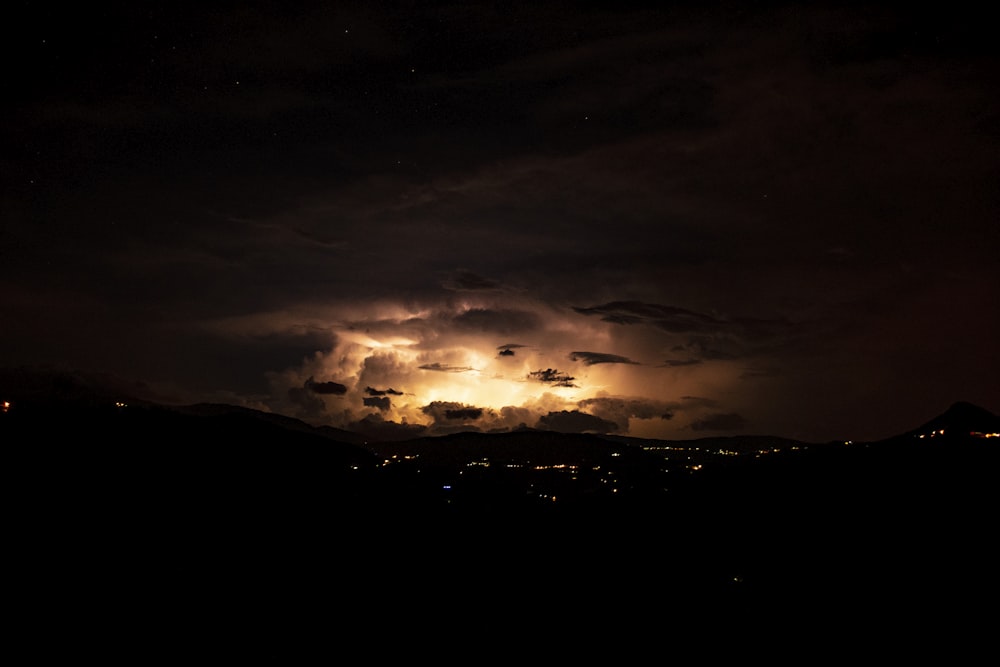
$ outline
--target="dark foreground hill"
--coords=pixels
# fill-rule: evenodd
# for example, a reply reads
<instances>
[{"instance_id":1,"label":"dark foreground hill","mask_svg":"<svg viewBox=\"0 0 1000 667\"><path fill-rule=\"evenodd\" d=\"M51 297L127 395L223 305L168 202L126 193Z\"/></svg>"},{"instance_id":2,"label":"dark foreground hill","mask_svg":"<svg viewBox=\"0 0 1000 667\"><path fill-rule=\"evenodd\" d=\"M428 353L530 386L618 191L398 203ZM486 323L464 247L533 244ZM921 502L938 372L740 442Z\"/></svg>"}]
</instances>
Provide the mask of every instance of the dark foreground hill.
<instances>
[{"instance_id":1,"label":"dark foreground hill","mask_svg":"<svg viewBox=\"0 0 1000 667\"><path fill-rule=\"evenodd\" d=\"M694 469L678 458L615 439L531 431L503 434L471 434L362 446L292 420L214 405L175 410L153 405L121 406L60 401L0 412L11 511L9 553L19 594L13 596L25 632L57 633L82 651L167 657L334 657L362 632L450 645L461 637L504 637L507 643L561 633L581 641L612 637L652 643L679 618L755 626L763 616L838 629L845 615L862 624L886 615L921 622L931 613L942 622L985 623L986 617L963 614L968 598L987 599L996 594L997 440L963 420L986 411L955 408L909 432L883 442L787 448L765 456L743 455Z\"/></svg>"}]
</instances>

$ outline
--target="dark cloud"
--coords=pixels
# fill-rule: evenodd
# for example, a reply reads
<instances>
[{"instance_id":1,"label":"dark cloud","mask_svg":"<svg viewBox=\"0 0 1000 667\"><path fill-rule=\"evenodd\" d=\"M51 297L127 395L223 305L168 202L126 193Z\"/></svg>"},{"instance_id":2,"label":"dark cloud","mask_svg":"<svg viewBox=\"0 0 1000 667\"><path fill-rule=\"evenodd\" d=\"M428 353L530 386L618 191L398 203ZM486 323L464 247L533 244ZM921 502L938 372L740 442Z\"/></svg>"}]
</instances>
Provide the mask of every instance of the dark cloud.
<instances>
[{"instance_id":1,"label":"dark cloud","mask_svg":"<svg viewBox=\"0 0 1000 667\"><path fill-rule=\"evenodd\" d=\"M781 375L781 371L773 368L748 368L740 375L740 379L747 379L766 378L777 377Z\"/></svg>"},{"instance_id":2,"label":"dark cloud","mask_svg":"<svg viewBox=\"0 0 1000 667\"><path fill-rule=\"evenodd\" d=\"M690 338L686 344L675 346L671 351L688 353L703 360L716 361L725 361L738 359L746 354L745 346L730 337L718 336L695 336Z\"/></svg>"},{"instance_id":3,"label":"dark cloud","mask_svg":"<svg viewBox=\"0 0 1000 667\"><path fill-rule=\"evenodd\" d=\"M455 366L438 362L424 364L419 366L419 369L439 372L460 373L474 371L474 368L466 366Z\"/></svg>"},{"instance_id":4,"label":"dark cloud","mask_svg":"<svg viewBox=\"0 0 1000 667\"><path fill-rule=\"evenodd\" d=\"M621 424L629 418L670 420L675 415L673 411L679 407L677 403L669 403L661 400L639 397L624 397L603 396L581 400L576 404L582 408Z\"/></svg>"},{"instance_id":5,"label":"dark cloud","mask_svg":"<svg viewBox=\"0 0 1000 667\"><path fill-rule=\"evenodd\" d=\"M736 413L714 413L698 419L691 423L690 428L695 431L732 431L742 429L747 423L746 419Z\"/></svg>"},{"instance_id":6,"label":"dark cloud","mask_svg":"<svg viewBox=\"0 0 1000 667\"><path fill-rule=\"evenodd\" d=\"M345 321L344 326L349 331L363 331L367 333L397 333L401 331L422 330L432 322L428 319L423 317L411 317L407 318L386 318L354 319Z\"/></svg>"},{"instance_id":7,"label":"dark cloud","mask_svg":"<svg viewBox=\"0 0 1000 667\"><path fill-rule=\"evenodd\" d=\"M534 371L528 373L528 378L536 381L561 387L577 387L573 382L576 378L552 368Z\"/></svg>"},{"instance_id":8,"label":"dark cloud","mask_svg":"<svg viewBox=\"0 0 1000 667\"><path fill-rule=\"evenodd\" d=\"M638 364L638 363L626 357L613 354L582 351L574 351L569 354L569 359L573 361L581 361L588 366L598 364L610 363L633 364Z\"/></svg>"},{"instance_id":9,"label":"dark cloud","mask_svg":"<svg viewBox=\"0 0 1000 667\"><path fill-rule=\"evenodd\" d=\"M132 400L138 399L171 402L168 397L156 395L146 383L125 379L109 373L45 366L26 366L14 368L0 368L0 392L3 398L30 400L54 398L60 401L73 402Z\"/></svg>"},{"instance_id":10,"label":"dark cloud","mask_svg":"<svg viewBox=\"0 0 1000 667\"><path fill-rule=\"evenodd\" d=\"M483 408L467 407L466 408L454 409L445 411L445 418L453 420L474 420L479 419L483 413Z\"/></svg>"},{"instance_id":11,"label":"dark cloud","mask_svg":"<svg viewBox=\"0 0 1000 667\"><path fill-rule=\"evenodd\" d=\"M679 307L633 301L617 301L585 308L573 307L576 312L589 316L598 315L602 320L622 325L645 324L673 333L709 332L719 329L724 323L714 317Z\"/></svg>"},{"instance_id":12,"label":"dark cloud","mask_svg":"<svg viewBox=\"0 0 1000 667\"><path fill-rule=\"evenodd\" d=\"M367 395L372 396L381 396L392 395L399 396L403 395L403 392L397 391L390 387L390 388L382 390L367 386L364 391Z\"/></svg>"},{"instance_id":13,"label":"dark cloud","mask_svg":"<svg viewBox=\"0 0 1000 667\"><path fill-rule=\"evenodd\" d=\"M313 418L321 416L326 413L326 406L322 398L310 389L306 387L290 387L286 393L287 397L291 404L296 407L299 415L305 418Z\"/></svg>"},{"instance_id":14,"label":"dark cloud","mask_svg":"<svg viewBox=\"0 0 1000 667\"><path fill-rule=\"evenodd\" d=\"M494 291L501 288L501 284L496 281L466 270L459 270L450 276L443 282L442 286L453 291Z\"/></svg>"},{"instance_id":15,"label":"dark cloud","mask_svg":"<svg viewBox=\"0 0 1000 667\"><path fill-rule=\"evenodd\" d=\"M375 396L371 397L363 397L363 404L368 407L374 407L382 411L388 411L391 407L391 399L384 396Z\"/></svg>"},{"instance_id":16,"label":"dark cloud","mask_svg":"<svg viewBox=\"0 0 1000 667\"><path fill-rule=\"evenodd\" d=\"M474 424L462 423L446 424L436 423L427 434L437 437L454 433L483 432L482 428Z\"/></svg>"},{"instance_id":17,"label":"dark cloud","mask_svg":"<svg viewBox=\"0 0 1000 667\"><path fill-rule=\"evenodd\" d=\"M697 359L687 359L683 360L673 359L665 360L664 365L670 367L676 367L691 366L701 364L703 360Z\"/></svg>"},{"instance_id":18,"label":"dark cloud","mask_svg":"<svg viewBox=\"0 0 1000 667\"><path fill-rule=\"evenodd\" d=\"M740 351L729 351L717 348L709 347L705 347L702 352L706 360L727 361L737 360L747 353Z\"/></svg>"},{"instance_id":19,"label":"dark cloud","mask_svg":"<svg viewBox=\"0 0 1000 667\"><path fill-rule=\"evenodd\" d=\"M373 413L359 420L347 423L347 428L372 440L395 441L418 437L426 433L427 427L417 424L402 423L386 420L379 413Z\"/></svg>"},{"instance_id":20,"label":"dark cloud","mask_svg":"<svg viewBox=\"0 0 1000 667\"><path fill-rule=\"evenodd\" d=\"M459 330L502 334L514 334L539 329L541 322L539 316L532 312L513 309L503 309L471 308L451 318L450 324Z\"/></svg>"},{"instance_id":21,"label":"dark cloud","mask_svg":"<svg viewBox=\"0 0 1000 667\"><path fill-rule=\"evenodd\" d=\"M288 399L297 409L300 416L304 418L314 418L322 416L327 412L322 396L343 396L347 391L347 387L341 383L333 382L315 382L313 377L309 377L304 383L302 387L290 387L286 393Z\"/></svg>"},{"instance_id":22,"label":"dark cloud","mask_svg":"<svg viewBox=\"0 0 1000 667\"><path fill-rule=\"evenodd\" d=\"M422 412L434 418L435 422L460 420L463 421L472 421L480 419L484 413L484 408L467 405L455 402L441 401L434 401L420 408Z\"/></svg>"},{"instance_id":23,"label":"dark cloud","mask_svg":"<svg viewBox=\"0 0 1000 667\"><path fill-rule=\"evenodd\" d=\"M550 412L540 417L536 425L537 429L565 432L583 433L587 432L596 433L610 433L620 431L619 426L615 423L590 414L578 411L564 411Z\"/></svg>"},{"instance_id":24,"label":"dark cloud","mask_svg":"<svg viewBox=\"0 0 1000 667\"><path fill-rule=\"evenodd\" d=\"M597 315L604 321L625 325L641 324L672 334L690 334L688 345L675 347L675 351L699 351L697 356L707 359L735 359L766 348L770 342L784 340L795 330L787 320L746 317L725 318L673 306L635 301L617 301L586 308L574 307L575 312L590 316Z\"/></svg>"},{"instance_id":25,"label":"dark cloud","mask_svg":"<svg viewBox=\"0 0 1000 667\"><path fill-rule=\"evenodd\" d=\"M717 407L719 403L714 399L706 397L702 397L689 395L685 395L681 397L681 401L684 403L685 407L694 407L698 406L705 407Z\"/></svg>"},{"instance_id":26,"label":"dark cloud","mask_svg":"<svg viewBox=\"0 0 1000 667\"><path fill-rule=\"evenodd\" d=\"M306 388L316 394L325 395L344 395L347 391L347 387L343 384L331 381L323 382L316 382L310 377L305 384Z\"/></svg>"},{"instance_id":27,"label":"dark cloud","mask_svg":"<svg viewBox=\"0 0 1000 667\"><path fill-rule=\"evenodd\" d=\"M753 416L753 424L820 441L839 436L845 416L868 415L856 428L872 438L892 432L885 415L913 414L965 395L996 406L998 201L997 41L987 14L949 5L920 9L845 3L713 3L581 5L542 3L494 3L481 12L461 4L410 3L396 10L377 2L346 12L340 3L308 3L301 12L271 2L152 15L138 11L36 10L13 38L3 133L5 185L0 250L0 360L4 365L45 362L100 368L164 383L155 390L189 401L212 397L343 424L364 414L362 398L392 398L393 419L431 420L384 388L490 404L487 374L557 386L575 386L567 374L527 368L566 363L566 349L614 351L661 367L671 384L657 386L645 366L604 366L608 392L704 393L727 402L714 406L683 398L674 421L641 426L674 436L702 413L736 411ZM639 408L607 402L578 408L619 424ZM473 362L484 373L482 391L449 394L452 381L470 379ZM547 411L577 408L576 402L533 405L529 425ZM870 410L874 388L900 406ZM346 383L346 396L325 383L302 384L310 375ZM531 355L511 345L492 350L496 340L530 340ZM748 380L769 368L789 369L780 377Z\"/></svg>"}]
</instances>

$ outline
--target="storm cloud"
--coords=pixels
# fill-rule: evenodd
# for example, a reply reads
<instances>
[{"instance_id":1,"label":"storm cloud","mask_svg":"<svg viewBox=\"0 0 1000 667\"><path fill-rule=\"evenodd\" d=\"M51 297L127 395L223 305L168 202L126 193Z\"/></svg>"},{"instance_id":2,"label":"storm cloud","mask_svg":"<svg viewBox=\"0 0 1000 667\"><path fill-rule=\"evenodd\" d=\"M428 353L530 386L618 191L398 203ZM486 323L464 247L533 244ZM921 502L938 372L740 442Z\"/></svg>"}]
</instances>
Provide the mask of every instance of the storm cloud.
<instances>
[{"instance_id":1,"label":"storm cloud","mask_svg":"<svg viewBox=\"0 0 1000 667\"><path fill-rule=\"evenodd\" d=\"M484 412L483 408L463 404L455 402L441 401L435 401L422 407L420 411L434 418L435 422L448 421L475 421L482 417Z\"/></svg>"},{"instance_id":2,"label":"storm cloud","mask_svg":"<svg viewBox=\"0 0 1000 667\"><path fill-rule=\"evenodd\" d=\"M690 424L690 428L695 431L733 431L741 429L747 424L747 419L736 413L714 413L695 420Z\"/></svg>"},{"instance_id":3,"label":"storm cloud","mask_svg":"<svg viewBox=\"0 0 1000 667\"><path fill-rule=\"evenodd\" d=\"M618 424L593 415L578 411L563 411L549 413L540 417L536 425L538 429L564 432L585 433L612 433L620 430Z\"/></svg>"},{"instance_id":4,"label":"storm cloud","mask_svg":"<svg viewBox=\"0 0 1000 667\"><path fill-rule=\"evenodd\" d=\"M614 414L643 419L663 419L667 420L673 418L673 411L680 407L679 403L640 397L599 396L578 401L579 406L603 416Z\"/></svg>"},{"instance_id":5,"label":"storm cloud","mask_svg":"<svg viewBox=\"0 0 1000 667\"><path fill-rule=\"evenodd\" d=\"M664 361L664 365L668 367L680 367L697 365L703 362L699 359L669 359Z\"/></svg>"},{"instance_id":6,"label":"storm cloud","mask_svg":"<svg viewBox=\"0 0 1000 667\"><path fill-rule=\"evenodd\" d=\"M384 396L375 396L371 397L363 397L363 405L370 407L374 407L382 411L388 411L391 407L391 399Z\"/></svg>"},{"instance_id":7,"label":"storm cloud","mask_svg":"<svg viewBox=\"0 0 1000 667\"><path fill-rule=\"evenodd\" d=\"M551 368L528 372L529 379L559 387L577 387L573 382L576 378L567 374Z\"/></svg>"},{"instance_id":8,"label":"storm cloud","mask_svg":"<svg viewBox=\"0 0 1000 667\"><path fill-rule=\"evenodd\" d=\"M347 391L347 387L343 384L331 381L321 382L314 382L311 377L306 383L305 387L314 393L322 395L344 395Z\"/></svg>"},{"instance_id":9,"label":"storm cloud","mask_svg":"<svg viewBox=\"0 0 1000 667\"><path fill-rule=\"evenodd\" d=\"M599 316L602 321L620 325L642 325L676 336L686 336L686 344L674 345L674 351L685 351L706 359L731 359L788 344L796 335L797 327L784 318L731 317L705 313L674 306L634 301L617 301L584 308L575 307L573 311L588 316Z\"/></svg>"},{"instance_id":10,"label":"storm cloud","mask_svg":"<svg viewBox=\"0 0 1000 667\"><path fill-rule=\"evenodd\" d=\"M420 369L438 372L457 373L463 373L476 370L474 368L467 366L458 366L446 364L438 362L432 362L434 363L423 364L418 367Z\"/></svg>"},{"instance_id":11,"label":"storm cloud","mask_svg":"<svg viewBox=\"0 0 1000 667\"><path fill-rule=\"evenodd\" d=\"M626 357L614 354L580 351L574 351L569 354L569 359L573 361L580 361L588 366L607 363L614 364L636 364L638 363Z\"/></svg>"},{"instance_id":12,"label":"storm cloud","mask_svg":"<svg viewBox=\"0 0 1000 667\"><path fill-rule=\"evenodd\" d=\"M632 436L674 438L746 427L811 439L882 437L959 396L996 406L998 169L994 24L967 8L751 3L713 7L622 2L604 7L543 2L472 6L367 3L354 20L320 2L291 13L278 3L178 13L153 35L165 17L112 9L90 18L129 40L94 40L89 25L39 43L38 34L55 19L40 3L17 3L28 17L12 50L25 56L11 79L5 140L6 188L0 262L0 353L6 366L46 361L131 376L179 402L227 402L328 425L396 436L460 429L609 422ZM156 86L135 86L138 71L125 62L155 73ZM897 404L873 411L873 392Z\"/></svg>"},{"instance_id":13,"label":"storm cloud","mask_svg":"<svg viewBox=\"0 0 1000 667\"><path fill-rule=\"evenodd\" d=\"M336 391L337 387L344 387L334 382L334 391L316 391L311 377L300 387L293 386L288 388L285 393L290 405L294 407L297 414L305 418L314 419L324 416L327 411L327 407L323 399L324 395L342 396L343 393Z\"/></svg>"},{"instance_id":14,"label":"storm cloud","mask_svg":"<svg viewBox=\"0 0 1000 667\"><path fill-rule=\"evenodd\" d=\"M422 436L427 432L427 426L418 424L401 423L384 419L379 413L373 413L358 420L346 424L346 428L363 435L373 440L390 441L404 440Z\"/></svg>"},{"instance_id":15,"label":"storm cloud","mask_svg":"<svg viewBox=\"0 0 1000 667\"><path fill-rule=\"evenodd\" d=\"M493 291L501 288L501 284L494 280L487 278L468 270L457 270L441 284L447 289L455 291Z\"/></svg>"},{"instance_id":16,"label":"storm cloud","mask_svg":"<svg viewBox=\"0 0 1000 667\"><path fill-rule=\"evenodd\" d=\"M370 396L385 396L387 395L402 396L404 392L397 391L390 387L390 388L382 390L378 389L369 386L365 388L365 393Z\"/></svg>"},{"instance_id":17,"label":"storm cloud","mask_svg":"<svg viewBox=\"0 0 1000 667\"><path fill-rule=\"evenodd\" d=\"M627 432L630 427L630 420L634 419L667 421L673 419L676 411L683 406L679 403L649 398L630 396L599 396L578 401L579 408L618 425L622 430Z\"/></svg>"},{"instance_id":18,"label":"storm cloud","mask_svg":"<svg viewBox=\"0 0 1000 667\"><path fill-rule=\"evenodd\" d=\"M501 334L515 334L538 329L540 325L540 317L531 311L511 309L469 308L451 318L451 325L459 330Z\"/></svg>"},{"instance_id":19,"label":"storm cloud","mask_svg":"<svg viewBox=\"0 0 1000 667\"><path fill-rule=\"evenodd\" d=\"M723 322L712 316L679 307L633 301L617 301L590 307L574 307L575 312L589 316L599 316L601 320L617 324L627 325L644 324L672 333L712 332L724 326Z\"/></svg>"}]
</instances>

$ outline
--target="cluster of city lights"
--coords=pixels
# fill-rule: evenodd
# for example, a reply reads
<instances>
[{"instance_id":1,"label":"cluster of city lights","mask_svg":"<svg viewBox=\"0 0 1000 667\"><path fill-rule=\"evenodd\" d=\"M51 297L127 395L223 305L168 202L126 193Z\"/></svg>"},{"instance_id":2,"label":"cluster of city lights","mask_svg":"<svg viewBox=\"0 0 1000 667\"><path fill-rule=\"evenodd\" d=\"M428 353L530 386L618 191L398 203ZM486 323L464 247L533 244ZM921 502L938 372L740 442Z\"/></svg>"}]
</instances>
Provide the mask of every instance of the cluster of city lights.
<instances>
[{"instance_id":1,"label":"cluster of city lights","mask_svg":"<svg viewBox=\"0 0 1000 667\"><path fill-rule=\"evenodd\" d=\"M1000 437L1000 433L994 432L970 431L968 432L969 437L978 438L996 438ZM945 429L937 429L925 434L919 434L918 439L933 438L945 435Z\"/></svg>"}]
</instances>

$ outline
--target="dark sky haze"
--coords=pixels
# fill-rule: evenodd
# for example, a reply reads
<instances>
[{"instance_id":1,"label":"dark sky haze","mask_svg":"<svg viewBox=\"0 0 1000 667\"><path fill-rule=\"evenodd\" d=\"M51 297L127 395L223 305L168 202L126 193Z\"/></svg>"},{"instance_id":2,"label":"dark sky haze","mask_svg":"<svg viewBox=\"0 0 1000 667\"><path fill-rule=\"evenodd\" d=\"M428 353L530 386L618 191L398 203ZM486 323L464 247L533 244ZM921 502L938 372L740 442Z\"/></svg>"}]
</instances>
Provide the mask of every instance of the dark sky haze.
<instances>
[{"instance_id":1,"label":"dark sky haze","mask_svg":"<svg viewBox=\"0 0 1000 667\"><path fill-rule=\"evenodd\" d=\"M800 3L422 3L252 2L8 3L4 24L4 101L0 149L0 366L47 365L112 375L147 399L233 403L385 437L528 427L677 438L754 433L811 440L883 438L916 426L960 400L1000 409L1000 224L1000 73L995 25L974 4Z\"/></svg>"}]
</instances>

